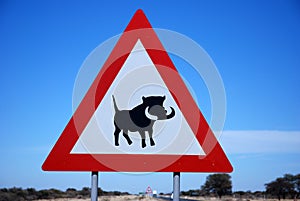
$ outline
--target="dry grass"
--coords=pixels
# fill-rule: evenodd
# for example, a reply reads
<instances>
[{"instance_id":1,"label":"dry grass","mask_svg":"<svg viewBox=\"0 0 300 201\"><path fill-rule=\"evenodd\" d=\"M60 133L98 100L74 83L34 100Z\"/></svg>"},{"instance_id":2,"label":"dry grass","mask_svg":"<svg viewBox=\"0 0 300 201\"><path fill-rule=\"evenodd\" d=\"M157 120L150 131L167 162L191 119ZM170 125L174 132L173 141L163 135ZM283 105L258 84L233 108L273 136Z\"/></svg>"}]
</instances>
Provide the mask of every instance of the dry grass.
<instances>
[{"instance_id":1,"label":"dry grass","mask_svg":"<svg viewBox=\"0 0 300 201\"><path fill-rule=\"evenodd\" d=\"M123 196L103 196L98 198L98 201L150 201L161 200L159 199L145 197L142 197L134 195L125 195ZM258 200L251 199L247 199L227 198L226 197L221 199L215 198L196 197L182 196L182 198L187 199L203 201L279 201L275 199L256 199ZM63 198L59 199L42 199L37 201L90 201L90 198L85 199L71 198ZM293 201L295 200L287 199L283 201Z\"/></svg>"},{"instance_id":2,"label":"dry grass","mask_svg":"<svg viewBox=\"0 0 300 201\"><path fill-rule=\"evenodd\" d=\"M258 199L253 199L241 198L243 199L239 198L227 197L226 196L221 199L214 197L201 197L203 196L198 197L192 196L194 197L186 196L181 196L182 199L188 199L200 201L278 201L278 199L262 199L264 198ZM281 199L281 201L294 201L296 200L290 199ZM299 199L298 201L300 201Z\"/></svg>"}]
</instances>

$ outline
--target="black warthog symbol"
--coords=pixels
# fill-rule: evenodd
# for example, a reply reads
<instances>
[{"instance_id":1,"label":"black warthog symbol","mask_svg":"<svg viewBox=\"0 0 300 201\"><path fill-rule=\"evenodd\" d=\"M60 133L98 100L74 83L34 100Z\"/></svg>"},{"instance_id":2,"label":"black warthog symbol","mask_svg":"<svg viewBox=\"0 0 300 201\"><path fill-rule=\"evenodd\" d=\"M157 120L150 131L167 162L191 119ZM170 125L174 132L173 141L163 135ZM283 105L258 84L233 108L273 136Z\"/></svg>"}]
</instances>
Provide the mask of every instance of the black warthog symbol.
<instances>
[{"instance_id":1,"label":"black warthog symbol","mask_svg":"<svg viewBox=\"0 0 300 201\"><path fill-rule=\"evenodd\" d=\"M175 112L174 108L170 107L172 111L169 115L162 104L166 98L165 96L156 96L142 97L143 102L139 105L130 110L119 110L116 103L114 96L112 96L115 110L114 120L114 124L115 130L114 132L115 146L119 146L119 135L121 131L123 131L123 135L127 141L128 144L131 145L132 141L128 135L128 132L139 132L141 139L141 144L142 148L146 147L145 136L147 130L150 140L150 145L153 146L155 145L152 135L153 135L153 125L156 120L164 120L173 118L175 116Z\"/></svg>"}]
</instances>

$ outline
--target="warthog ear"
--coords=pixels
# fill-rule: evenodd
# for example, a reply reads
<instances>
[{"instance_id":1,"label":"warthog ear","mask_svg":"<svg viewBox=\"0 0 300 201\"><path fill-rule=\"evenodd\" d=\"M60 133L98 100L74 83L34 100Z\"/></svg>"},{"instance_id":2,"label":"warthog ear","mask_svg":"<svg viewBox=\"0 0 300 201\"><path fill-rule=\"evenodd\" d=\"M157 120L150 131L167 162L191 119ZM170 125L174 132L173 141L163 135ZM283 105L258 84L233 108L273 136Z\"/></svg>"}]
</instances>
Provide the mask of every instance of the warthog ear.
<instances>
[{"instance_id":1,"label":"warthog ear","mask_svg":"<svg viewBox=\"0 0 300 201\"><path fill-rule=\"evenodd\" d=\"M146 117L151 120L155 120L154 121L158 120L158 117L149 113L149 107L150 106L146 107L145 112Z\"/></svg>"},{"instance_id":2,"label":"warthog ear","mask_svg":"<svg viewBox=\"0 0 300 201\"><path fill-rule=\"evenodd\" d=\"M142 97L143 102L144 102L146 98L143 96Z\"/></svg>"}]
</instances>

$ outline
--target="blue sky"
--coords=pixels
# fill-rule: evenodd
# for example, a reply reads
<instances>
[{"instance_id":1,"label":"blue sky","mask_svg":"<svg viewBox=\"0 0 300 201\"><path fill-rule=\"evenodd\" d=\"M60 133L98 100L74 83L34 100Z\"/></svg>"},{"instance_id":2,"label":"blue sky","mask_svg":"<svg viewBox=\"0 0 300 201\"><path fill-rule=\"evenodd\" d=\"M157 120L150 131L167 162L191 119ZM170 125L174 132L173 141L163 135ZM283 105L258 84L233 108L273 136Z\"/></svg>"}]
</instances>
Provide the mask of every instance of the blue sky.
<instances>
[{"instance_id":1,"label":"blue sky","mask_svg":"<svg viewBox=\"0 0 300 201\"><path fill-rule=\"evenodd\" d=\"M286 173L299 174L300 166L300 97L299 93L300 79L300 4L296 1L274 1L137 1L133 2L121 1L108 1L104 2L92 1L0 1L0 89L2 94L0 102L1 114L0 151L2 162L0 169L0 187L13 187L58 188L65 189L69 187L79 188L90 185L90 173L52 172L42 172L41 165L72 115L72 94L76 76L83 62L93 49L112 36L122 33L134 13L139 8L143 9L153 27L173 30L191 38L204 48L214 61L223 80L227 99L227 112L223 135L219 139L234 168L232 176L234 190L264 190L264 184ZM109 173L100 173L100 187L106 190L118 190L134 192L144 191L149 185L161 192L170 192L172 188L172 173L143 174ZM181 187L184 190L199 188L205 181L206 173L182 174ZM201 109L206 117L210 118L210 112L204 104ZM189 79L192 75L184 77Z\"/></svg>"}]
</instances>

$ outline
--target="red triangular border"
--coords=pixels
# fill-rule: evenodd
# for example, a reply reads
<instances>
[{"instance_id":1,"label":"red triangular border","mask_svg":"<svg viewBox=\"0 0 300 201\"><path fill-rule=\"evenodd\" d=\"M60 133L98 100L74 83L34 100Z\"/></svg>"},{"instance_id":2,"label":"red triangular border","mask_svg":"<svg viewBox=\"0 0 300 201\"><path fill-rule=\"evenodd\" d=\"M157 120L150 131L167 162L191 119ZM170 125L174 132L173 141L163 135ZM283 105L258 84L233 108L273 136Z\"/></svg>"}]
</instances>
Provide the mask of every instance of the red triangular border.
<instances>
[{"instance_id":1,"label":"red triangular border","mask_svg":"<svg viewBox=\"0 0 300 201\"><path fill-rule=\"evenodd\" d=\"M148 20L142 10L137 10L130 22L98 74L85 96L70 120L42 166L42 169L48 171L110 171L133 172L231 172L233 169L225 154L187 88ZM122 155L118 154L114 155L110 154L69 154L77 141L115 78L132 50L138 39L140 39L153 63L154 63L165 83L182 112L207 156L182 155L184 156L166 155L148 155L134 154Z\"/></svg>"}]
</instances>

